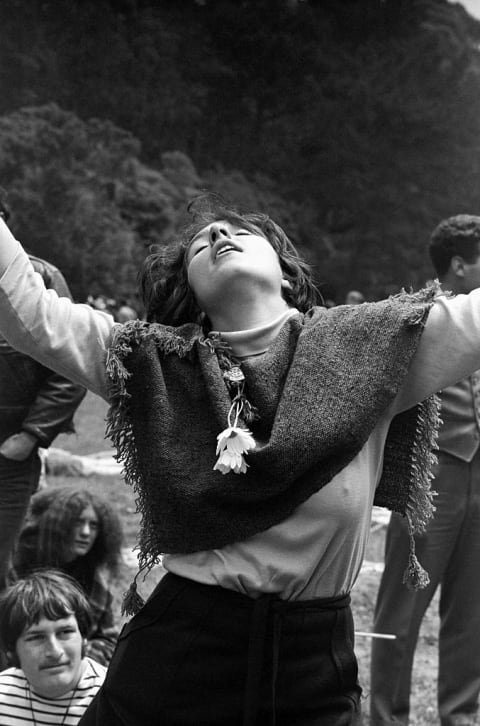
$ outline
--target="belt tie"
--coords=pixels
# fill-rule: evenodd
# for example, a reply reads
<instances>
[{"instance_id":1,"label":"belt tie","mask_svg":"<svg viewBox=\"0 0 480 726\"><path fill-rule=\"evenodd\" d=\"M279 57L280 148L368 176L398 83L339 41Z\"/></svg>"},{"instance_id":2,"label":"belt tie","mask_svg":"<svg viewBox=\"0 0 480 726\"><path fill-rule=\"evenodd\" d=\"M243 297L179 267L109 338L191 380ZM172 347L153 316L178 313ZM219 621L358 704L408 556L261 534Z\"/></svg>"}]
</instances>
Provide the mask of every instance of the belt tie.
<instances>
[{"instance_id":1,"label":"belt tie","mask_svg":"<svg viewBox=\"0 0 480 726\"><path fill-rule=\"evenodd\" d=\"M275 726L276 720L276 686L283 615L292 612L302 610L319 610L340 609L349 605L350 599L349 595L306 601L297 601L291 602L282 600L275 594L265 594L254 600L250 624L244 702L243 726L256 726L260 702L261 686L267 639L267 631L269 615L272 611L272 641L271 645L272 667L272 674L270 687L272 711L271 726Z\"/></svg>"}]
</instances>

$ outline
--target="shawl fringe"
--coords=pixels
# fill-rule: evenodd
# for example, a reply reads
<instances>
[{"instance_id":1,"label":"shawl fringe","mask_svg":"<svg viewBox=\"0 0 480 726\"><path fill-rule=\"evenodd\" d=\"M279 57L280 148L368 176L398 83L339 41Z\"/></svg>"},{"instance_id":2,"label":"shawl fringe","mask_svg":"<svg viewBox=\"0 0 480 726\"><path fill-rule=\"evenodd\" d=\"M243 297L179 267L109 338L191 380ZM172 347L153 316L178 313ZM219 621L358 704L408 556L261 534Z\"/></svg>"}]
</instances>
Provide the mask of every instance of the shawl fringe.
<instances>
[{"instance_id":1,"label":"shawl fringe","mask_svg":"<svg viewBox=\"0 0 480 726\"><path fill-rule=\"evenodd\" d=\"M432 468L437 461L437 457L434 452L437 447L438 429L441 422L440 413L440 398L436 395L423 402L418 406L418 421L412 454L412 467L411 476L414 486L410 486L405 515L407 519L410 542L409 560L403 576L403 583L411 590L423 589L429 584L430 578L416 557L414 534L425 532L427 525L435 510L433 499L436 493L431 489L431 482L433 477Z\"/></svg>"},{"instance_id":2,"label":"shawl fringe","mask_svg":"<svg viewBox=\"0 0 480 726\"><path fill-rule=\"evenodd\" d=\"M425 589L430 582L429 576L419 561L416 555L414 534L425 532L428 523L435 511L433 500L436 493L431 488L431 482L433 478L432 467L437 461L437 457L434 452L437 448L438 430L441 423L440 410L440 399L438 395L434 395L417 405L417 423L411 457L411 471L410 475L411 483L405 510L409 532L410 546L408 563L403 575L403 583L411 590ZM431 286L419 292L426 301L432 301L440 294L444 294L438 279L434 281ZM407 301L412 301L412 294L403 290L395 297Z\"/></svg>"},{"instance_id":3,"label":"shawl fringe","mask_svg":"<svg viewBox=\"0 0 480 726\"><path fill-rule=\"evenodd\" d=\"M152 339L165 355L175 354L182 358L189 355L202 331L195 325L183 326L181 336L176 328L159 327L140 320L132 320L114 329L107 356L106 369L110 381L109 396L111 403L106 419L106 435L110 437L117 451L114 458L123 465L123 471L126 482L133 487L136 497L135 502L137 511L143 513L147 511L147 496L143 486L139 456L135 441L132 419L130 415L128 402L130 397L126 387L127 381L131 376L124 363L135 347L145 340ZM123 597L122 612L133 615L142 607L143 601L137 590L137 577L145 571L144 579L153 567L159 564L163 553L151 554L155 549L155 533L147 526L142 526L134 551L138 551L139 567L136 577Z\"/></svg>"},{"instance_id":4,"label":"shawl fringe","mask_svg":"<svg viewBox=\"0 0 480 726\"><path fill-rule=\"evenodd\" d=\"M425 532L426 527L435 510L433 500L435 493L431 488L431 482L433 478L432 468L437 462L437 455L433 452L437 449L438 429L441 422L440 411L440 398L435 395L417 405L417 424L411 459L411 480L414 485L410 487L405 514L408 518L409 530L412 534Z\"/></svg>"}]
</instances>

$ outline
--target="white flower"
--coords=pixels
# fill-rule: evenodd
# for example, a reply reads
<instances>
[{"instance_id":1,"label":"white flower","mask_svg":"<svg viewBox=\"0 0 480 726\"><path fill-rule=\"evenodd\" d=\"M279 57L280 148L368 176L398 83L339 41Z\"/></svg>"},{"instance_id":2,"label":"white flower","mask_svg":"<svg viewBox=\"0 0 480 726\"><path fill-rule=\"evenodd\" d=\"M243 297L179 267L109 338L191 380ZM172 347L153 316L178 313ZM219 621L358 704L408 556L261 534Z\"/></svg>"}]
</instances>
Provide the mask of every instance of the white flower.
<instances>
[{"instance_id":1,"label":"white flower","mask_svg":"<svg viewBox=\"0 0 480 726\"><path fill-rule=\"evenodd\" d=\"M255 441L252 434L249 430L233 426L230 426L218 435L216 452L218 459L213 470L219 470L223 475L232 471L235 473L246 473L247 467L243 454L256 447Z\"/></svg>"},{"instance_id":2,"label":"white flower","mask_svg":"<svg viewBox=\"0 0 480 726\"><path fill-rule=\"evenodd\" d=\"M231 470L234 473L246 473L247 465L243 456L239 454L233 454L227 450L224 450L220 455L213 469L219 471L223 474L228 474Z\"/></svg>"},{"instance_id":3,"label":"white flower","mask_svg":"<svg viewBox=\"0 0 480 726\"><path fill-rule=\"evenodd\" d=\"M217 447L216 451L217 455L221 452L226 449L231 452L237 454L241 454L255 448L255 441L251 432L247 429L232 426L230 426L219 434L217 437Z\"/></svg>"}]
</instances>

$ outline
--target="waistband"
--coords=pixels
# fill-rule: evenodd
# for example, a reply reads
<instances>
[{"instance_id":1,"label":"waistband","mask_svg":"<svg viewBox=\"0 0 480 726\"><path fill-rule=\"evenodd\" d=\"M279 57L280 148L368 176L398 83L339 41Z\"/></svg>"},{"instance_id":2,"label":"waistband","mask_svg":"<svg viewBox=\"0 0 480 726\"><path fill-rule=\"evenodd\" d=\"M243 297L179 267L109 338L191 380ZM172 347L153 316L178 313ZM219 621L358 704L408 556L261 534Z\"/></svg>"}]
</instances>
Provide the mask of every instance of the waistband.
<instances>
[{"instance_id":1,"label":"waistband","mask_svg":"<svg viewBox=\"0 0 480 726\"><path fill-rule=\"evenodd\" d=\"M203 594L214 599L233 611L240 609L250 609L250 621L248 639L248 656L243 709L243 726L254 726L257 722L260 699L261 682L266 654L267 638L267 627L271 624L271 651L272 675L270 685L272 704L272 726L275 726L275 690L279 656L279 650L283 619L292 613L301 612L308 616L308 612L316 613L326 611L338 610L349 607L351 598L349 594L334 597L289 601L283 600L276 594L263 594L256 598L218 586L199 583L168 572L162 579L157 587L165 589L173 596L187 589L194 593Z\"/></svg>"},{"instance_id":2,"label":"waistband","mask_svg":"<svg viewBox=\"0 0 480 726\"><path fill-rule=\"evenodd\" d=\"M168 572L162 578L150 597L154 596L158 588L167 588L173 595L188 587L200 594L213 595L217 601L222 602L233 607L253 609L261 601L268 601L273 609L280 612L287 612L299 610L316 610L314 611L337 609L350 606L351 597L349 593L342 595L325 598L316 598L305 600L284 600L276 593L264 593L255 598L235 590L216 585L205 584Z\"/></svg>"}]
</instances>

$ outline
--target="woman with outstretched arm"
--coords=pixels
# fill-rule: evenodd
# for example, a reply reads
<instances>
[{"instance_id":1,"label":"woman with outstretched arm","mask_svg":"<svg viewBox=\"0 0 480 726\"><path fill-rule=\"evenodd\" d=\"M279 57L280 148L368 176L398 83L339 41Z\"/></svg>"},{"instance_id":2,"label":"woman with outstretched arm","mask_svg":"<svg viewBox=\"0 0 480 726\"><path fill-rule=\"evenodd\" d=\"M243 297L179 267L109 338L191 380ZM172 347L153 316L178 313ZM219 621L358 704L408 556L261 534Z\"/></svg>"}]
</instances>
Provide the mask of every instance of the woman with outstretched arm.
<instances>
[{"instance_id":1,"label":"woman with outstretched arm","mask_svg":"<svg viewBox=\"0 0 480 726\"><path fill-rule=\"evenodd\" d=\"M142 519L138 543L141 571L146 571L162 557L167 572L144 605L132 584L124 605L135 615L122 631L105 683L81 721L82 726L146 726L156 724L220 726L275 723L279 726L337 726L359 722L360 700L349 593L361 568L374 501L406 515L412 533L422 529L432 512L429 469L438 411L432 393L480 368L480 291L449 298L429 290L356 306L320 307L308 266L298 256L286 233L265 214L241 214L216 202L197 200L191 207L193 222L165 252L146 259L141 279L148 320L116 325L111 316L47 292L19 244L0 219L0 331L12 345L104 397L110 404L108 430L124 463L126 479L135 489ZM416 559L413 546L404 576L410 587L422 587L428 578Z\"/></svg>"}]
</instances>

